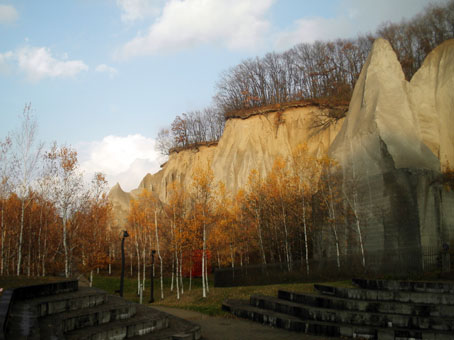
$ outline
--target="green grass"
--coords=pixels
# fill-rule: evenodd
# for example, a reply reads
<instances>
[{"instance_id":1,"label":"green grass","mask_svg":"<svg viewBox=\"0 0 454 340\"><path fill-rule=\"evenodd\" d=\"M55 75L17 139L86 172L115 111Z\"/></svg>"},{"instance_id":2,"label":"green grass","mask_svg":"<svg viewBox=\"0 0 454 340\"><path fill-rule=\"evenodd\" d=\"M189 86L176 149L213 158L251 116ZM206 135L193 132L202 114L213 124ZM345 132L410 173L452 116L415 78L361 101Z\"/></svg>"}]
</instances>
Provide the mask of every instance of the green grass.
<instances>
[{"instance_id":1,"label":"green grass","mask_svg":"<svg viewBox=\"0 0 454 340\"><path fill-rule=\"evenodd\" d=\"M173 307L191 310L213 316L221 316L228 317L231 315L222 311L221 306L224 300L229 299L249 299L251 294L262 294L276 296L279 289L284 289L302 292L314 292L313 283L283 284L260 286L249 286L222 288L212 286L212 279L210 282L209 292L206 298L202 297L201 278L193 279L191 292L188 290L189 284L189 280L184 278L184 294L180 295L180 300L177 299L175 289L172 293L170 290L170 279L165 279L164 286L164 299L160 300L160 284L157 278L154 282L154 305ZM112 294L119 289L120 280L119 277L107 276L94 276L94 286L103 289ZM136 293L137 289L137 279L125 278L124 285L124 297L131 301L138 302L139 298ZM147 280L143 300L143 304L148 304L150 296L149 282L151 281ZM330 282L329 284L339 286L352 286L350 281Z\"/></svg>"}]
</instances>

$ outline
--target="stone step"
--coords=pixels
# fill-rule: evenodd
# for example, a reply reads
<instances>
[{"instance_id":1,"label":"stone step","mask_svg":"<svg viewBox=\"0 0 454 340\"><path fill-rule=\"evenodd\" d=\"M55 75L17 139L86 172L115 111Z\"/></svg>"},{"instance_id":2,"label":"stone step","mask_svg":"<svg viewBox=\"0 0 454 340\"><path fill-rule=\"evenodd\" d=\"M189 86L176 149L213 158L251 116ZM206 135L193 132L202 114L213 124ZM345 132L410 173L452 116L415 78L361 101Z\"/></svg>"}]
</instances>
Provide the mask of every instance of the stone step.
<instances>
[{"instance_id":1,"label":"stone step","mask_svg":"<svg viewBox=\"0 0 454 340\"><path fill-rule=\"evenodd\" d=\"M428 317L437 317L441 316L454 318L454 306L436 304L416 304L401 302L369 300L355 300L333 296L294 292L285 290L278 290L278 298L292 302L303 304L316 307L343 310L361 311L365 312L382 313L389 313Z\"/></svg>"},{"instance_id":2,"label":"stone step","mask_svg":"<svg viewBox=\"0 0 454 340\"><path fill-rule=\"evenodd\" d=\"M365 289L378 290L401 291L418 292L429 293L450 294L454 294L454 283L442 282L407 281L395 280L381 280L359 279L352 279L353 284L361 288Z\"/></svg>"},{"instance_id":3,"label":"stone step","mask_svg":"<svg viewBox=\"0 0 454 340\"><path fill-rule=\"evenodd\" d=\"M454 332L454 319L442 317L424 317L398 314L365 312L361 311L339 310L309 306L292 302L269 296L261 295L252 295L250 299L250 304L255 307L274 311L280 313L288 314L306 320L310 320L326 322L345 323L363 326L381 327L385 328L390 327L396 327L404 329L431 330L451 331Z\"/></svg>"},{"instance_id":4,"label":"stone step","mask_svg":"<svg viewBox=\"0 0 454 340\"><path fill-rule=\"evenodd\" d=\"M139 336L142 340L142 336L153 332L157 332L168 327L168 319L161 315L155 314L153 315L137 315L132 318L124 320L119 320L105 324L84 328L69 332L64 335L64 339L71 340L117 340L131 338Z\"/></svg>"},{"instance_id":5,"label":"stone step","mask_svg":"<svg viewBox=\"0 0 454 340\"><path fill-rule=\"evenodd\" d=\"M371 289L353 288L335 287L324 285L314 284L314 288L322 294L327 295L350 299L377 301L389 301L409 303L424 304L454 305L454 295L437 293L428 293L405 291L369 290Z\"/></svg>"},{"instance_id":6,"label":"stone step","mask_svg":"<svg viewBox=\"0 0 454 340\"><path fill-rule=\"evenodd\" d=\"M78 290L78 280L71 280L67 281L62 281L36 285L20 287L14 289L14 300L22 300L33 299L38 297L47 296L66 293L73 292Z\"/></svg>"},{"instance_id":7,"label":"stone step","mask_svg":"<svg viewBox=\"0 0 454 340\"><path fill-rule=\"evenodd\" d=\"M131 338L135 336L139 336L162 330L168 328L169 324L169 319L168 315L135 303L130 303L118 297L109 295L109 305L113 301L117 303L120 299L124 305L131 305L135 312L135 314L127 318L120 318L112 319L106 323L96 324L64 332L62 327L54 327L59 321L59 315L54 315L49 317L41 318L40 323L41 339L48 339L52 338L59 339L91 339L95 340L108 339L120 339ZM63 313L62 317L69 313Z\"/></svg>"},{"instance_id":8,"label":"stone step","mask_svg":"<svg viewBox=\"0 0 454 340\"><path fill-rule=\"evenodd\" d=\"M24 301L18 301L13 304L9 313L9 321L8 326L6 332L6 339L13 339L17 340L26 339L40 339L39 332L39 326L38 319L35 306Z\"/></svg>"},{"instance_id":9,"label":"stone step","mask_svg":"<svg viewBox=\"0 0 454 340\"><path fill-rule=\"evenodd\" d=\"M130 340L197 340L201 339L201 327L198 325L175 316L168 314L166 314L168 318L168 328L164 329L141 336L136 336L131 338ZM152 308L146 307L154 312L159 312Z\"/></svg>"},{"instance_id":10,"label":"stone step","mask_svg":"<svg viewBox=\"0 0 454 340\"><path fill-rule=\"evenodd\" d=\"M238 300L230 299L223 302L222 309L231 313L239 317L244 318L267 325L278 328L282 328L291 331L309 333L308 328L308 323L299 318L294 316L260 308L253 306L251 306L247 300ZM340 336L336 329L332 330L330 325L327 325L327 328L323 330L323 335L330 336ZM315 322L316 326L319 323Z\"/></svg>"},{"instance_id":11,"label":"stone step","mask_svg":"<svg viewBox=\"0 0 454 340\"><path fill-rule=\"evenodd\" d=\"M452 332L428 330L419 330L383 327L375 327L345 323L304 320L300 318L259 308L249 305L248 300L226 300L221 308L237 316L276 327L299 332L329 337L341 337L361 339L391 340L413 340L420 339L443 340L453 340Z\"/></svg>"},{"instance_id":12,"label":"stone step","mask_svg":"<svg viewBox=\"0 0 454 340\"><path fill-rule=\"evenodd\" d=\"M136 305L114 296L109 296L108 302L99 306L54 314L40 319L40 327L54 328L56 334L63 334L75 330L88 327L100 325L119 320L129 319L136 314Z\"/></svg>"},{"instance_id":13,"label":"stone step","mask_svg":"<svg viewBox=\"0 0 454 340\"><path fill-rule=\"evenodd\" d=\"M38 315L41 317L58 313L93 307L104 304L108 301L107 292L99 289L84 287L80 287L78 291L64 294L60 294L47 297L43 297L31 300L30 303L36 304Z\"/></svg>"}]
</instances>

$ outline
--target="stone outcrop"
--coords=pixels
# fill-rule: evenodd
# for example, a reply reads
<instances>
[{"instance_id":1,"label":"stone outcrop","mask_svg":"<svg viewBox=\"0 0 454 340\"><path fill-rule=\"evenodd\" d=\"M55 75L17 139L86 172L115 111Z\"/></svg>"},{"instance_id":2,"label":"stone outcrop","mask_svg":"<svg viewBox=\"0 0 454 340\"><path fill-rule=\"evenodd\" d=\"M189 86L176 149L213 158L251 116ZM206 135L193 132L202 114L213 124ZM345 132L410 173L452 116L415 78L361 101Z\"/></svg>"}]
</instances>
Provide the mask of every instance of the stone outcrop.
<instances>
[{"instance_id":1,"label":"stone outcrop","mask_svg":"<svg viewBox=\"0 0 454 340\"><path fill-rule=\"evenodd\" d=\"M129 212L129 203L131 199L132 195L129 193L123 191L119 183L117 183L110 191L108 195L109 199L112 204L112 208L114 212L114 226L120 226L124 225Z\"/></svg>"},{"instance_id":2,"label":"stone outcrop","mask_svg":"<svg viewBox=\"0 0 454 340\"><path fill-rule=\"evenodd\" d=\"M223 182L229 192L234 193L240 188L246 187L250 170L255 169L264 177L270 170L276 157L288 157L295 146L306 142L310 153L317 154L328 151L341 164L345 193L358 197L356 209L363 229L365 246L368 251L405 248L435 247L439 249L442 244L454 239L454 194L443 191L438 181L441 171L449 164L454 165L454 91L454 40L445 42L429 54L422 66L410 81L406 80L400 64L390 44L382 39L377 39L357 81L347 115L326 129L317 131L310 128L312 115L321 113L322 108L315 105L311 106L291 107L284 110L267 111L245 118L232 118L227 121L224 133L217 145L205 146L173 153L157 174L145 176L138 188L129 194L122 191L119 186L115 186L110 193L111 199L123 215L128 208L127 202L144 188L152 190L163 202L168 199L169 185L177 179L189 192L196 169L211 165L215 182ZM353 234L345 237L357 237Z\"/></svg>"},{"instance_id":3,"label":"stone outcrop","mask_svg":"<svg viewBox=\"0 0 454 340\"><path fill-rule=\"evenodd\" d=\"M358 79L343 126L330 148L330 154L339 161L342 168L345 191L359 196L357 210L366 235L365 246L370 251L387 249L428 247L439 248L453 238L452 227L454 220L449 215L449 209L441 202L452 201L452 195L444 192L437 181L440 174L440 165L453 161L454 140L449 122L453 122L454 115L453 76L454 41L448 41L437 48L427 57L423 65L410 82L406 81L399 62L391 46L386 40L377 39ZM414 261L415 268L419 266L418 261ZM421 258L415 253L415 259Z\"/></svg>"},{"instance_id":4,"label":"stone outcrop","mask_svg":"<svg viewBox=\"0 0 454 340\"><path fill-rule=\"evenodd\" d=\"M451 125L454 120L454 40L448 40L439 46L430 53L419 70L415 74L408 85L408 95L411 108L419 123L422 140L429 148L440 160L442 168L449 163L452 167L454 164L454 130Z\"/></svg>"},{"instance_id":5,"label":"stone outcrop","mask_svg":"<svg viewBox=\"0 0 454 340\"><path fill-rule=\"evenodd\" d=\"M171 153L168 160L156 174L147 174L143 179L137 189L131 191L130 197L137 196L142 189L152 190L164 203L168 197L169 185L176 180L182 184L189 193L192 186L192 178L197 169L206 167L209 163L213 169L214 183L223 182L229 192L234 193L240 188L244 188L247 184L250 171L255 169L264 177L271 170L274 160L279 156L287 159L295 147L303 142L307 143L309 150L312 154L326 152L343 123L343 118L333 123L329 128L318 131L310 128L312 115L320 113L328 109L315 106L294 107L283 112L273 111L262 114L253 115L246 119L236 118L228 120L223 134L217 145L199 146L193 149L188 149ZM122 212L127 207L126 202L127 193L123 192L117 184L111 191L110 196L115 205L122 208Z\"/></svg>"}]
</instances>

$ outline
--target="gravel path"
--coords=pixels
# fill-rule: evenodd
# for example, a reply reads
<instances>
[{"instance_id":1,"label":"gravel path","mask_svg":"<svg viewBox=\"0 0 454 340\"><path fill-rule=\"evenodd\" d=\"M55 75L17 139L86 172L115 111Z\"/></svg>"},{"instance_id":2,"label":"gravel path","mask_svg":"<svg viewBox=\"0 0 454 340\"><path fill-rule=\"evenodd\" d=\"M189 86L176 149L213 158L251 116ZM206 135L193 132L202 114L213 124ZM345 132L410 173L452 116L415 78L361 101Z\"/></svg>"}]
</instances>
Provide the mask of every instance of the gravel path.
<instances>
[{"instance_id":1,"label":"gravel path","mask_svg":"<svg viewBox=\"0 0 454 340\"><path fill-rule=\"evenodd\" d=\"M265 340L323 340L322 337L311 336L279 329L277 329L247 320L236 318L213 317L193 311L153 305L152 308L171 314L198 324L202 327L202 340L236 340L241 339L254 340L256 339Z\"/></svg>"}]
</instances>

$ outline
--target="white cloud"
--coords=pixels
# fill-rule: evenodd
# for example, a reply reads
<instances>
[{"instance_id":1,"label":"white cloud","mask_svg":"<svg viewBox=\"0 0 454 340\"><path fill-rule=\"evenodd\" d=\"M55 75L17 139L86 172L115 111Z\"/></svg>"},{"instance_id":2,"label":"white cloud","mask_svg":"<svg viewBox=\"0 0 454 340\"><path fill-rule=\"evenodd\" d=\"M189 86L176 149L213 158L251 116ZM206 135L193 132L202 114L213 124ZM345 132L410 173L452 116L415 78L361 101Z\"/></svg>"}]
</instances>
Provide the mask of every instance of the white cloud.
<instances>
[{"instance_id":1,"label":"white cloud","mask_svg":"<svg viewBox=\"0 0 454 340\"><path fill-rule=\"evenodd\" d=\"M88 66L81 60L67 60L67 55L63 54L63 60L59 60L53 57L49 49L44 47L33 47L27 46L13 51L9 51L2 54L0 52L0 71L8 70L15 64L17 64L18 69L25 74L28 79L32 81L36 81L46 77L50 78L63 77L72 77L79 73L79 72L88 70Z\"/></svg>"},{"instance_id":2,"label":"white cloud","mask_svg":"<svg viewBox=\"0 0 454 340\"><path fill-rule=\"evenodd\" d=\"M18 13L16 9L12 6L8 5L0 5L0 24L9 24L15 22L18 18Z\"/></svg>"},{"instance_id":3,"label":"white cloud","mask_svg":"<svg viewBox=\"0 0 454 340\"><path fill-rule=\"evenodd\" d=\"M275 0L184 0L169 0L163 9L161 14L151 26L146 34L139 34L120 49L117 56L124 59L136 56L172 52L204 44L217 43L232 49L251 48L260 44L269 27L269 23L264 16Z\"/></svg>"},{"instance_id":4,"label":"white cloud","mask_svg":"<svg viewBox=\"0 0 454 340\"><path fill-rule=\"evenodd\" d=\"M424 9L428 4L427 0L389 0L375 1L353 0L342 0L339 5L340 10L334 18L311 17L298 19L293 24L291 29L277 33L274 37L275 47L280 50L288 48L298 43L305 42L313 42L317 40L331 40L339 38L355 38L358 33L374 33L379 25L388 22L398 22L403 19L409 19ZM438 0L437 3L443 3L445 0Z\"/></svg>"},{"instance_id":5,"label":"white cloud","mask_svg":"<svg viewBox=\"0 0 454 340\"><path fill-rule=\"evenodd\" d=\"M1 52L0 55L0 73L8 73L11 69L10 62L13 58L14 56L13 52L9 51L7 52L2 54Z\"/></svg>"},{"instance_id":6,"label":"white cloud","mask_svg":"<svg viewBox=\"0 0 454 340\"><path fill-rule=\"evenodd\" d=\"M138 20L142 20L148 17L152 17L158 15L160 11L160 6L163 0L117 0L117 6L121 7L122 13L121 18L123 22L133 22Z\"/></svg>"},{"instance_id":7,"label":"white cloud","mask_svg":"<svg viewBox=\"0 0 454 340\"><path fill-rule=\"evenodd\" d=\"M294 23L295 29L278 33L275 38L275 46L279 49L286 49L298 43L308 42L309 43L318 40L329 40L343 37L348 38L353 28L350 22L346 20L340 19L310 18L312 19L299 19Z\"/></svg>"},{"instance_id":8,"label":"white cloud","mask_svg":"<svg viewBox=\"0 0 454 340\"><path fill-rule=\"evenodd\" d=\"M42 47L24 47L16 51L16 56L18 64L20 70L24 72L29 79L33 81L48 77L52 78L57 77L72 77L79 73L79 72L88 70L88 66L81 60L59 60L54 58L48 48Z\"/></svg>"},{"instance_id":9,"label":"white cloud","mask_svg":"<svg viewBox=\"0 0 454 340\"><path fill-rule=\"evenodd\" d=\"M102 140L83 144L78 147L82 169L90 178L96 172L102 172L106 175L110 187L119 182L122 188L127 191L137 188L143 177L148 173L153 173L159 170L161 164L165 162L166 158L158 153L155 149L155 143L154 139L145 137L139 134L125 136L105 136Z\"/></svg>"},{"instance_id":10,"label":"white cloud","mask_svg":"<svg viewBox=\"0 0 454 340\"><path fill-rule=\"evenodd\" d=\"M97 66L95 70L96 72L107 73L111 79L115 77L117 75L118 71L114 68L105 64L101 64Z\"/></svg>"}]
</instances>

